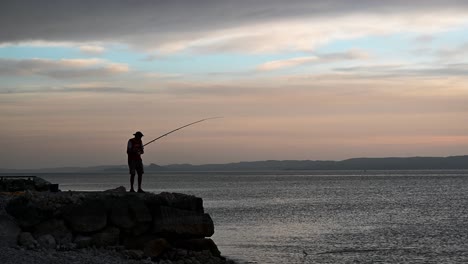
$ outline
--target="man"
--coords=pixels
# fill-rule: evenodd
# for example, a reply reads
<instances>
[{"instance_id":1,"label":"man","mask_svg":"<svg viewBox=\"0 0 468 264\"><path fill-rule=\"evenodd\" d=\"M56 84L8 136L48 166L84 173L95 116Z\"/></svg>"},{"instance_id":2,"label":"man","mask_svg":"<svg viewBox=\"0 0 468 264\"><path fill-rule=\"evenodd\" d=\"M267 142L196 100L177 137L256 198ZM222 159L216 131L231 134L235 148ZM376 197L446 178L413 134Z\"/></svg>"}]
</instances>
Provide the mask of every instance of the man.
<instances>
[{"instance_id":1,"label":"man","mask_svg":"<svg viewBox=\"0 0 468 264\"><path fill-rule=\"evenodd\" d=\"M143 134L139 131L134 134L134 138L129 139L127 146L128 162L130 177L130 183L131 187L130 192L135 192L134 187L135 171L138 175L138 193L144 193L141 187L142 180L142 176L144 172L143 167L142 160L141 156L144 152L142 141Z\"/></svg>"}]
</instances>

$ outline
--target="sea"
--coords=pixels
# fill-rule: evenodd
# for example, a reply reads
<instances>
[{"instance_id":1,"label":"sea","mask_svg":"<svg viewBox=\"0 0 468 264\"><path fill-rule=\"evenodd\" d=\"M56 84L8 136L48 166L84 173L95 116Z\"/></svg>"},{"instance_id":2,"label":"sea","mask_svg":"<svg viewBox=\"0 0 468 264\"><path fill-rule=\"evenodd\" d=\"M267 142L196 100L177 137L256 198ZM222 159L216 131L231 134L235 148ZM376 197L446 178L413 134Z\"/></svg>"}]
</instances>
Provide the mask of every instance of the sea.
<instances>
[{"instance_id":1,"label":"sea","mask_svg":"<svg viewBox=\"0 0 468 264\"><path fill-rule=\"evenodd\" d=\"M390 171L271 171L219 172L161 172L144 174L143 187L147 192L174 192L190 194L203 198L205 211L211 215L215 225L215 233L212 238L218 246L223 255L240 263L262 263L266 264L299 263L468 263L468 170L394 170ZM36 174L58 185L62 191L73 190L93 191L110 189L121 186L129 187L129 176L124 173L108 173L84 174L74 173L46 174Z\"/></svg>"}]
</instances>

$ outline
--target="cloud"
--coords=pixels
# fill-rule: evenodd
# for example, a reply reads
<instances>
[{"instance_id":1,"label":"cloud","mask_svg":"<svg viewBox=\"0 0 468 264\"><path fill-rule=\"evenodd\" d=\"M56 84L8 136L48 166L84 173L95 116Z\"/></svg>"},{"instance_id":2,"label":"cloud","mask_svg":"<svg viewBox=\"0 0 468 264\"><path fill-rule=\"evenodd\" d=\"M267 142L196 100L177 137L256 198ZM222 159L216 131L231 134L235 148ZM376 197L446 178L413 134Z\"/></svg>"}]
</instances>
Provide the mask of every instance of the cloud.
<instances>
[{"instance_id":1,"label":"cloud","mask_svg":"<svg viewBox=\"0 0 468 264\"><path fill-rule=\"evenodd\" d=\"M86 54L95 55L99 55L104 53L105 52L105 48L101 46L95 45L83 45L79 47L80 51Z\"/></svg>"},{"instance_id":2,"label":"cloud","mask_svg":"<svg viewBox=\"0 0 468 264\"><path fill-rule=\"evenodd\" d=\"M0 75L9 76L30 76L34 75L41 76L45 76L57 79L84 78L94 78L125 73L129 71L129 68L126 64L114 63L99 59L63 59L59 60L43 59L4 59L0 58Z\"/></svg>"},{"instance_id":3,"label":"cloud","mask_svg":"<svg viewBox=\"0 0 468 264\"><path fill-rule=\"evenodd\" d=\"M451 60L460 56L467 55L468 53L468 43L463 43L463 44L456 47L451 48L447 48L441 49L437 51L437 55L441 58L439 59L447 59Z\"/></svg>"},{"instance_id":4,"label":"cloud","mask_svg":"<svg viewBox=\"0 0 468 264\"><path fill-rule=\"evenodd\" d=\"M284 50L312 50L319 46L334 40L355 38L363 36L410 32L426 34L465 25L468 11L468 2L453 0L444 1L428 0L422 5L416 1L410 2L401 0L387 1L358 0L354 1L337 0L295 1L267 0L245 1L218 1L212 0L190 1L144 1L134 2L105 0L97 1L58 1L48 0L40 1L8 0L3 2L0 12L0 43L15 43L33 41L85 43L124 43L134 47L166 53L188 50L195 52L217 52L221 51L266 53Z\"/></svg>"},{"instance_id":5,"label":"cloud","mask_svg":"<svg viewBox=\"0 0 468 264\"><path fill-rule=\"evenodd\" d=\"M278 60L267 62L257 67L258 70L263 71L269 71L274 70L291 67L313 62L318 62L319 58L315 56L311 56L309 57L301 57L283 60Z\"/></svg>"},{"instance_id":6,"label":"cloud","mask_svg":"<svg viewBox=\"0 0 468 264\"><path fill-rule=\"evenodd\" d=\"M358 74L370 78L389 78L412 77L438 78L443 77L461 77L468 76L468 63L446 63L446 64L431 66L426 64L422 64L378 65L343 67L335 68L334 71L339 72Z\"/></svg>"},{"instance_id":7,"label":"cloud","mask_svg":"<svg viewBox=\"0 0 468 264\"><path fill-rule=\"evenodd\" d=\"M336 62L347 60L366 59L370 56L367 53L356 50L343 53L337 53L321 54L314 56L302 57L298 57L289 59L281 60L277 60L264 63L258 66L256 70L265 71L269 71L298 66L300 65L313 63L318 64Z\"/></svg>"}]
</instances>

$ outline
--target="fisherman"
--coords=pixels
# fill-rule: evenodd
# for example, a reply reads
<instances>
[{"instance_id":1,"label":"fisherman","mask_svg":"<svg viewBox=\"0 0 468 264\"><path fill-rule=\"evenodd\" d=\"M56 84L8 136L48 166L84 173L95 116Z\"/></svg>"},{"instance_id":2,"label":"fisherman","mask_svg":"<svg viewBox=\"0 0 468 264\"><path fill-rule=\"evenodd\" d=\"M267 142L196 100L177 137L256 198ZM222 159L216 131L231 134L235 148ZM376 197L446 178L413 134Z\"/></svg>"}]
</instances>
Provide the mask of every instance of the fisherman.
<instances>
[{"instance_id":1,"label":"fisherman","mask_svg":"<svg viewBox=\"0 0 468 264\"><path fill-rule=\"evenodd\" d=\"M134 138L129 139L127 146L128 162L130 177L130 192L135 192L134 187L135 171L138 175L138 193L144 193L141 187L142 180L142 176L144 172L141 154L144 154L144 149L141 138L143 137L143 133L139 131L134 134Z\"/></svg>"}]
</instances>

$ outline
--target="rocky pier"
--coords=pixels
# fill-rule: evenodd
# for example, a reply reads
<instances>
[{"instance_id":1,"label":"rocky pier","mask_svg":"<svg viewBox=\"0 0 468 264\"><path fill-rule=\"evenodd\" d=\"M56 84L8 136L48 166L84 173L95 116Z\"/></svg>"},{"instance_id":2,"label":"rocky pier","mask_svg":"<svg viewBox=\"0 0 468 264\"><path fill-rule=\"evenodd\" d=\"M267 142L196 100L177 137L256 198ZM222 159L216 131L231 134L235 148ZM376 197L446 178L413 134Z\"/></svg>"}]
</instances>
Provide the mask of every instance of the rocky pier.
<instances>
[{"instance_id":1,"label":"rocky pier","mask_svg":"<svg viewBox=\"0 0 468 264\"><path fill-rule=\"evenodd\" d=\"M133 263L143 261L157 263L185 263L189 264L206 263L234 263L222 257L215 243L210 237L214 234L214 224L209 214L205 213L202 199L191 195L164 192L159 194L126 192L124 186L114 190L99 192L44 192L30 191L3 193L0 196L2 203L0 207L0 248L15 248L20 251L27 252L42 251L71 253L85 250L111 250L122 258L122 263Z\"/></svg>"}]
</instances>

